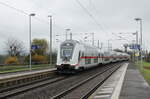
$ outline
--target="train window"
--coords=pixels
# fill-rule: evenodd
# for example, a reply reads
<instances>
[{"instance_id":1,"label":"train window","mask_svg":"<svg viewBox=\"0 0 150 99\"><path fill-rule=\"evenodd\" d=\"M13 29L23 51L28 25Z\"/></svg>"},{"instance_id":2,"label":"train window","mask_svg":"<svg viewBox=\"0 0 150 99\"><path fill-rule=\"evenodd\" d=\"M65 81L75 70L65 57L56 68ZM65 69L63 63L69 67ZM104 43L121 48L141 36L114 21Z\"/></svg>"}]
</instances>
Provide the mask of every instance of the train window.
<instances>
[{"instance_id":1,"label":"train window","mask_svg":"<svg viewBox=\"0 0 150 99\"><path fill-rule=\"evenodd\" d=\"M60 51L61 49L60 54L61 56L60 57L64 59L71 59L73 54L74 46L74 45L70 43L66 43L61 45L61 47Z\"/></svg>"},{"instance_id":2,"label":"train window","mask_svg":"<svg viewBox=\"0 0 150 99\"><path fill-rule=\"evenodd\" d=\"M81 52L79 51L78 61L80 61L80 58L81 54L80 56Z\"/></svg>"},{"instance_id":3,"label":"train window","mask_svg":"<svg viewBox=\"0 0 150 99\"><path fill-rule=\"evenodd\" d=\"M72 50L68 49L67 50L63 50L63 56L68 57L70 57L72 54Z\"/></svg>"}]
</instances>

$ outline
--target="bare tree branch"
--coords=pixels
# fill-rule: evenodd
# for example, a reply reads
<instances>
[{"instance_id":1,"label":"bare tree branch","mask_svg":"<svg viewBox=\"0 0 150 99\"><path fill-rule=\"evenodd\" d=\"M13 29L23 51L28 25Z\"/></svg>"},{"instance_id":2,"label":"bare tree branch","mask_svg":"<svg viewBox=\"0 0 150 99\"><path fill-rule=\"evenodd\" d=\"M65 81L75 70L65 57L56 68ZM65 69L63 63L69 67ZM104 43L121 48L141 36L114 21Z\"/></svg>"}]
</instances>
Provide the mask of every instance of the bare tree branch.
<instances>
[{"instance_id":1,"label":"bare tree branch","mask_svg":"<svg viewBox=\"0 0 150 99\"><path fill-rule=\"evenodd\" d=\"M15 38L10 38L5 42L6 48L6 52L11 56L20 56L20 54L24 52L24 46L23 42Z\"/></svg>"}]
</instances>

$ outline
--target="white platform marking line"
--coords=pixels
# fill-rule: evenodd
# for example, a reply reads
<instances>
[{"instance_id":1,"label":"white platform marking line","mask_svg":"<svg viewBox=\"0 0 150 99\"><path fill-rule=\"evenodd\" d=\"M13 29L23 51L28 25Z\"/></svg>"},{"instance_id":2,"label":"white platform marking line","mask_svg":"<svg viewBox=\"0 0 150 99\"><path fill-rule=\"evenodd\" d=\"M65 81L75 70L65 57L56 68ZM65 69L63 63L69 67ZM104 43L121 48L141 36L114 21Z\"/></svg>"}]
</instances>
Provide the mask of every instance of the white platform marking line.
<instances>
[{"instance_id":1,"label":"white platform marking line","mask_svg":"<svg viewBox=\"0 0 150 99\"><path fill-rule=\"evenodd\" d=\"M110 87L114 87L115 86L114 82L110 82L113 84L109 84L105 85L105 87L109 86Z\"/></svg>"},{"instance_id":2,"label":"white platform marking line","mask_svg":"<svg viewBox=\"0 0 150 99\"><path fill-rule=\"evenodd\" d=\"M94 96L94 99L97 98L103 98L110 97L110 95L101 95L99 96Z\"/></svg>"},{"instance_id":3,"label":"white platform marking line","mask_svg":"<svg viewBox=\"0 0 150 99\"><path fill-rule=\"evenodd\" d=\"M102 87L105 88L111 88L115 86L116 85L108 85L110 86L106 85Z\"/></svg>"},{"instance_id":4,"label":"white platform marking line","mask_svg":"<svg viewBox=\"0 0 150 99\"><path fill-rule=\"evenodd\" d=\"M103 91L101 92L96 93L98 94L109 94L113 92L111 91Z\"/></svg>"},{"instance_id":5,"label":"white platform marking line","mask_svg":"<svg viewBox=\"0 0 150 99\"><path fill-rule=\"evenodd\" d=\"M111 97L111 99L119 99L119 97L123 83L126 72L127 68L129 63L126 63L122 66L124 66L124 70L123 70L119 80L115 89Z\"/></svg>"},{"instance_id":6,"label":"white platform marking line","mask_svg":"<svg viewBox=\"0 0 150 99\"><path fill-rule=\"evenodd\" d=\"M112 91L114 89L112 88L105 88L101 89L101 91Z\"/></svg>"}]
</instances>

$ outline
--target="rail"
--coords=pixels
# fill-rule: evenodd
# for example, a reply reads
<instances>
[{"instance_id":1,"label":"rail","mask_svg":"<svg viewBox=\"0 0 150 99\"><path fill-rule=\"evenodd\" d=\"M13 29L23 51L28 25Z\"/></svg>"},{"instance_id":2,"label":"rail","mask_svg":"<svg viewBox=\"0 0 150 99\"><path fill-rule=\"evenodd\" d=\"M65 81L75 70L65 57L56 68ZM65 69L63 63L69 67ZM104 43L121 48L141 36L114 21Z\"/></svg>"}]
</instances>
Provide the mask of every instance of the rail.
<instances>
[{"instance_id":1,"label":"rail","mask_svg":"<svg viewBox=\"0 0 150 99\"><path fill-rule=\"evenodd\" d=\"M88 91L90 92L88 92L80 98L83 99L87 98L98 86L100 86L110 75L111 77L111 74L117 70L121 65L117 65L116 67L115 65L115 69L112 65L112 67L109 67L104 70L103 71L96 74L88 78L81 82L79 82L79 83L64 91L52 97L52 99L60 99L64 97L69 94L75 90L79 87L87 83L93 79L99 76L99 75L103 75L104 74L108 71L111 71L108 73L110 74L106 76L108 77L104 77L106 78L102 81L99 82L101 83L99 83L90 90Z\"/></svg>"}]
</instances>

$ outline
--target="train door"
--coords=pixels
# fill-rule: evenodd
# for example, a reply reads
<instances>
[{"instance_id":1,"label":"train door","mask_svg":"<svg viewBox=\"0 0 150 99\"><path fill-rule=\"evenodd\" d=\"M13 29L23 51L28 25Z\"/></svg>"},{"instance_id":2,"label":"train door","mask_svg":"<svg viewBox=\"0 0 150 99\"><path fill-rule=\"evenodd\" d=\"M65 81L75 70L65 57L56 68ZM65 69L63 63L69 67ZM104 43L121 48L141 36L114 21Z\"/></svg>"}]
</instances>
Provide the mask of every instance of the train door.
<instances>
[{"instance_id":1,"label":"train door","mask_svg":"<svg viewBox=\"0 0 150 99\"><path fill-rule=\"evenodd\" d=\"M85 65L85 58L84 58L81 60L81 64L84 65ZM83 51L81 57L86 57L84 55L84 53Z\"/></svg>"},{"instance_id":2,"label":"train door","mask_svg":"<svg viewBox=\"0 0 150 99\"><path fill-rule=\"evenodd\" d=\"M102 52L101 56L102 64L106 63L105 62L104 58L104 54Z\"/></svg>"},{"instance_id":3,"label":"train door","mask_svg":"<svg viewBox=\"0 0 150 99\"><path fill-rule=\"evenodd\" d=\"M85 60L84 56L85 58L84 52L80 51L79 52L78 60L78 64L80 64L82 66L86 65L85 64Z\"/></svg>"},{"instance_id":4,"label":"train door","mask_svg":"<svg viewBox=\"0 0 150 99\"><path fill-rule=\"evenodd\" d=\"M100 52L98 55L98 63L101 64L102 62L102 58Z\"/></svg>"}]
</instances>

